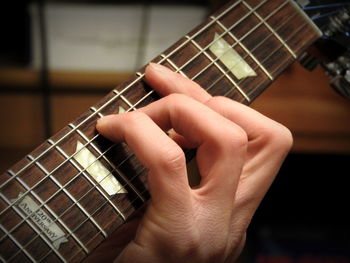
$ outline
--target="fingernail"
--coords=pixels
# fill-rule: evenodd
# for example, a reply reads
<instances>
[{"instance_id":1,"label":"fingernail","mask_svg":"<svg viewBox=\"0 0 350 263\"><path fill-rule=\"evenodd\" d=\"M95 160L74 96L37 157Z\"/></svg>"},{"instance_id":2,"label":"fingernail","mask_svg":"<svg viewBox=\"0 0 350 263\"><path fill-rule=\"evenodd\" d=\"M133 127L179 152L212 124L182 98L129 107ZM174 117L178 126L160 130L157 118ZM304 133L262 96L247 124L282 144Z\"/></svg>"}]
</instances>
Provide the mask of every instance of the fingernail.
<instances>
[{"instance_id":1,"label":"fingernail","mask_svg":"<svg viewBox=\"0 0 350 263\"><path fill-rule=\"evenodd\" d=\"M151 63L153 62L149 63L150 68L151 67L155 70L162 73L171 73L174 71L172 71L168 68L162 65L155 63Z\"/></svg>"},{"instance_id":2,"label":"fingernail","mask_svg":"<svg viewBox=\"0 0 350 263\"><path fill-rule=\"evenodd\" d=\"M113 117L112 115L108 115L106 116L105 116L97 120L96 127L98 130L102 128L103 130L103 127L107 126L109 122L110 122Z\"/></svg>"}]
</instances>

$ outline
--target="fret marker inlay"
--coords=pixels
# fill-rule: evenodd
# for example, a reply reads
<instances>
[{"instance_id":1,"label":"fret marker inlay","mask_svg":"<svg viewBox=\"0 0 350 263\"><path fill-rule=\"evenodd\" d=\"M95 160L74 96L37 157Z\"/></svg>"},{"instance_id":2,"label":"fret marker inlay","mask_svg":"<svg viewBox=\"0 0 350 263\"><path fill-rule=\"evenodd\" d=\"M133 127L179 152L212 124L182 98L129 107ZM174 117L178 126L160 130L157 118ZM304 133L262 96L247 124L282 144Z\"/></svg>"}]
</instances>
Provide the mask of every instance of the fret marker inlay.
<instances>
[{"instance_id":1,"label":"fret marker inlay","mask_svg":"<svg viewBox=\"0 0 350 263\"><path fill-rule=\"evenodd\" d=\"M12 200L17 203L16 204L17 207L33 220L33 221L51 241L55 249L59 249L61 243L69 242L65 236L65 234L55 222L49 216L46 212L39 207L31 197L27 195L23 197L21 192L16 200Z\"/></svg>"},{"instance_id":2,"label":"fret marker inlay","mask_svg":"<svg viewBox=\"0 0 350 263\"><path fill-rule=\"evenodd\" d=\"M215 33L213 44L209 48L212 53L233 73L236 78L240 80L244 78L257 76L256 72L247 64L244 60L223 38L219 38L219 34Z\"/></svg>"},{"instance_id":3,"label":"fret marker inlay","mask_svg":"<svg viewBox=\"0 0 350 263\"><path fill-rule=\"evenodd\" d=\"M74 159L95 179L97 183L99 183L102 188L110 195L120 194L127 193L127 191L117 180L101 162L79 141L77 143L76 152L74 155Z\"/></svg>"}]
</instances>

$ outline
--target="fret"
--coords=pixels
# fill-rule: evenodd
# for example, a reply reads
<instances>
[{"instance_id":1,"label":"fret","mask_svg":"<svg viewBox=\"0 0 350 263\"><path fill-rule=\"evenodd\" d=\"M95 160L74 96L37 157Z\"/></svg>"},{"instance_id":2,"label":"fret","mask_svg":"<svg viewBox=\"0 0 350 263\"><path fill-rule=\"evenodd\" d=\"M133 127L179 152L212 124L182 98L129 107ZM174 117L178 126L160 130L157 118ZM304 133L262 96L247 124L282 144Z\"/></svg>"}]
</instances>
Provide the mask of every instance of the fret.
<instances>
[{"instance_id":1,"label":"fret","mask_svg":"<svg viewBox=\"0 0 350 263\"><path fill-rule=\"evenodd\" d=\"M129 100L124 97L126 96L121 95L119 91L117 90L113 90L113 94L114 93L124 101L129 107L130 108L133 110L136 110L136 108Z\"/></svg>"},{"instance_id":2,"label":"fret","mask_svg":"<svg viewBox=\"0 0 350 263\"><path fill-rule=\"evenodd\" d=\"M248 104L251 100L249 97L238 85L226 72L207 52L203 50L200 46L195 40L191 39L191 43L192 43L208 58L219 70L230 82L241 94L248 102Z\"/></svg>"},{"instance_id":3,"label":"fret","mask_svg":"<svg viewBox=\"0 0 350 263\"><path fill-rule=\"evenodd\" d=\"M214 16L210 16L210 18L214 20L224 31L224 32L228 32L227 33L235 42L234 46L238 44L254 61L267 76L270 80L274 80L273 76L271 76L271 75L266 69L256 58L241 42L241 40L237 39L219 20L215 17Z\"/></svg>"},{"instance_id":4,"label":"fret","mask_svg":"<svg viewBox=\"0 0 350 263\"><path fill-rule=\"evenodd\" d=\"M53 144L54 144L52 141L50 142ZM34 157L31 157L32 160Z\"/></svg>"},{"instance_id":5,"label":"fret","mask_svg":"<svg viewBox=\"0 0 350 263\"><path fill-rule=\"evenodd\" d=\"M291 34L289 36L286 40L287 44L290 40L294 40L294 38L295 34L299 33L299 32L304 30L305 29L304 25L306 24L302 25L295 31ZM276 67L275 71L276 73L274 74L280 74L281 72L281 67ZM288 64L288 62L290 61L286 60L281 63L278 65L283 66L284 64ZM275 50L270 54L272 55L276 54L275 53L279 51L280 50Z\"/></svg>"},{"instance_id":6,"label":"fret","mask_svg":"<svg viewBox=\"0 0 350 263\"><path fill-rule=\"evenodd\" d=\"M282 44L289 52L294 58L297 58L297 56L293 51L283 40L273 29L256 11L253 11L255 16L259 18L264 24L274 35ZM241 2L248 8L248 9L252 11L254 9L251 6L244 1ZM288 3L289 1L290 0L286 0L285 3Z\"/></svg>"},{"instance_id":7,"label":"fret","mask_svg":"<svg viewBox=\"0 0 350 263\"><path fill-rule=\"evenodd\" d=\"M166 60L165 61L169 63L170 64L173 69L174 67L174 71L179 73L184 76L184 77L189 78L176 64L164 54L159 55Z\"/></svg>"},{"instance_id":8,"label":"fret","mask_svg":"<svg viewBox=\"0 0 350 263\"><path fill-rule=\"evenodd\" d=\"M105 108L109 105L116 99L117 99L119 95L124 93L125 92L137 82L142 78L138 77L126 86L123 90L118 93L120 94L111 98L110 98L97 108L99 108L98 112ZM33 165L33 164L32 160L31 162L27 162L26 164L22 165L20 169L16 172L15 176L19 175L20 174ZM89 115L81 121L79 125L81 125L97 114L96 112L94 113ZM50 146L50 147L40 153L36 158L39 158L43 156L50 150L55 146ZM56 143L62 142L61 141L72 133L73 133L73 130L66 134L62 137L59 138ZM8 180L3 183L0 187L1 188L2 188L13 178L9 178ZM21 164L17 164L15 165L19 165Z\"/></svg>"},{"instance_id":9,"label":"fret","mask_svg":"<svg viewBox=\"0 0 350 263\"><path fill-rule=\"evenodd\" d=\"M83 249L88 255L89 251L76 235L74 233L73 234L69 228L61 218L57 216L57 214L48 206L41 199L36 193L32 191L31 194L40 202L42 207L43 207L48 211L49 211L52 216L58 221L73 238ZM36 162L34 157L28 155L28 157L32 158L31 162L32 161L34 161L36 166L40 168L40 170L41 170L55 182L60 189L60 191L64 191L65 194L73 200L75 199L68 193L66 189L63 189L61 184L52 176L51 175L37 160ZM30 190L28 189L30 188L25 185L24 185L27 190Z\"/></svg>"},{"instance_id":10,"label":"fret","mask_svg":"<svg viewBox=\"0 0 350 263\"><path fill-rule=\"evenodd\" d=\"M261 8L257 11L271 27L284 41L297 56L301 54L298 50L300 46L300 40L295 42L286 40L294 33L296 29L306 22L307 24L306 30L310 30L310 34L305 34L303 41L307 41L310 36L314 36L315 31L315 27L311 25L309 21L305 19L301 10L295 4L294 6L294 1L287 1L277 0L268 5ZM272 17L269 16L271 10L275 10L276 7L278 7L279 11L274 13ZM283 8L279 7L283 6Z\"/></svg>"},{"instance_id":11,"label":"fret","mask_svg":"<svg viewBox=\"0 0 350 263\"><path fill-rule=\"evenodd\" d=\"M98 154L102 158L112 167L112 170L117 172L117 173L123 180L133 191L141 200L143 202L145 202L146 201L139 191L133 186L133 185L122 172L118 170L116 166L108 160L104 154L98 149L98 147L87 138L84 133L83 133L79 130L77 130L78 134L87 142L90 143L90 144Z\"/></svg>"},{"instance_id":12,"label":"fret","mask_svg":"<svg viewBox=\"0 0 350 263\"><path fill-rule=\"evenodd\" d=\"M21 248L21 244L10 234L12 233L8 233L7 229L5 229L0 223L0 226L1 230L6 234L1 238L1 242L4 242L4 240L7 236L16 246L16 248L20 248ZM35 260L31 255L26 249L22 249L23 253L32 261L30 262L35 262ZM0 193L1 196L3 200L4 200L9 204L11 204L11 202L4 196ZM3 260L3 262L7 261L7 259L5 260ZM17 249L15 250L19 251ZM14 254L12 253L11 253L12 255Z\"/></svg>"},{"instance_id":13,"label":"fret","mask_svg":"<svg viewBox=\"0 0 350 263\"><path fill-rule=\"evenodd\" d=\"M306 36L301 40L295 37L294 38L290 37L290 33L288 36L287 44L288 42L290 46L294 47L295 53L298 53L296 54L300 55L304 52L306 48L304 45L300 45L301 41L304 43L306 42L310 42L314 40L314 31L312 27L308 26L308 21L303 21L305 22L295 28L297 28L297 29L292 31L294 36L298 34L302 34Z\"/></svg>"},{"instance_id":14,"label":"fret","mask_svg":"<svg viewBox=\"0 0 350 263\"><path fill-rule=\"evenodd\" d=\"M181 48L182 48L189 43L189 42L188 38L186 41L179 40L179 41L165 51L165 53L168 53L167 57L169 57L176 53L178 53ZM205 32L213 23L214 25L214 21L210 21L208 22L206 21L194 29L190 32L192 38L196 37L198 35L203 32ZM239 5L241 1L237 1L237 2L230 3L230 5L228 6L222 11L218 14L218 18L220 18L228 13L238 5ZM159 65L160 64L165 61L164 57L163 59L159 61Z\"/></svg>"},{"instance_id":15,"label":"fret","mask_svg":"<svg viewBox=\"0 0 350 263\"><path fill-rule=\"evenodd\" d=\"M290 54L273 34L269 34L268 28L263 27L259 27L259 32L250 37L243 40L243 42L256 57L260 62L270 73L273 77L277 77L279 75L273 73L278 66L280 62L286 59L291 61L293 59ZM274 52L272 57L272 53L266 50L267 47L271 51L278 50L278 53ZM262 37L267 36L268 37Z\"/></svg>"},{"instance_id":16,"label":"fret","mask_svg":"<svg viewBox=\"0 0 350 263\"><path fill-rule=\"evenodd\" d=\"M25 256L32 262L36 262L36 261L31 255L25 248L23 248L19 250L20 252L24 253ZM15 244L16 248L20 248L22 247L20 243L10 234L7 234L7 237ZM18 254L14 251L15 255L7 259L6 260L2 258L2 262L7 262L11 260ZM1 230L5 232L6 232L6 229L5 229L0 225ZM11 254L13 255L13 253Z\"/></svg>"},{"instance_id":17,"label":"fret","mask_svg":"<svg viewBox=\"0 0 350 263\"><path fill-rule=\"evenodd\" d=\"M134 76L118 87L99 102L36 150L17 164L0 179L2 189L0 195L1 218L0 241L18 251L18 245L24 245L23 249L9 255L1 255L0 260L12 257L13 261L41 261L52 262L79 261L109 234L118 227L149 198L146 176L147 171L140 163L125 143L113 144L98 134L95 128L97 119L107 114L127 112L146 105L158 99L158 95L142 81L144 75L144 68L136 72ZM152 61L164 65L197 82L214 95L224 95L247 104L251 101L298 55L316 38L319 32L290 1L280 0L244 0L229 4ZM54 219L63 230L68 241L62 245L56 250L51 241L28 215L10 200L25 200L26 196L33 198L33 203ZM106 176L113 175L120 179L128 193L110 195L91 176L88 166L80 165L74 158L81 150L92 154L95 162L88 164L100 163L106 168ZM218 40L222 40L251 68L256 75L242 78L236 75L229 64L209 48ZM22 231L28 234L29 241L18 234ZM71 234L75 235L85 247L79 245ZM44 249L37 252L40 243ZM17 245L5 232L12 236ZM33 238L29 231L36 233ZM18 197L21 192L24 199ZM77 150L78 141L81 148ZM32 258L27 256L25 250Z\"/></svg>"},{"instance_id":18,"label":"fret","mask_svg":"<svg viewBox=\"0 0 350 263\"><path fill-rule=\"evenodd\" d=\"M126 219L124 215L114 204L106 195L102 189L100 189L99 185L96 184L95 181L90 178L86 173L85 169L81 169L77 163L58 146L56 145L55 147L79 172L79 174L82 174L89 182L93 187L95 189L104 197L104 199L108 201L114 209L125 222ZM87 144L83 146L86 147L87 145Z\"/></svg>"},{"instance_id":19,"label":"fret","mask_svg":"<svg viewBox=\"0 0 350 263\"><path fill-rule=\"evenodd\" d=\"M64 186L62 186L60 182L58 182L56 178L55 178L38 162L35 163L39 166L40 166L40 169L43 170L46 175L50 177L53 182L59 187L59 189L56 193L60 191L62 191L65 195L69 197L69 198L73 203L73 205L77 206L85 216L90 217L89 213L85 210L77 200L72 196L70 192L65 189ZM91 220L92 222L98 230L106 237L107 235L105 232L97 223L92 217ZM53 197L53 195L50 196Z\"/></svg>"},{"instance_id":20,"label":"fret","mask_svg":"<svg viewBox=\"0 0 350 263\"><path fill-rule=\"evenodd\" d=\"M133 85L135 91L129 90L124 93L125 96L133 106L135 108L139 108L144 106L159 99L160 97L156 92L149 87L146 83L142 81L139 81Z\"/></svg>"},{"instance_id":21,"label":"fret","mask_svg":"<svg viewBox=\"0 0 350 263\"><path fill-rule=\"evenodd\" d=\"M229 31L239 39L242 41L242 38L249 29L254 27L254 25L258 24L262 24L262 22L259 23L259 20L254 16L254 12L259 8L267 4L268 2L267 0L263 0L257 5L251 9L246 8L242 1L238 1L241 3L224 16L218 16L212 15L212 17L216 19L210 19L214 23L213 27L217 22L215 21L219 21L226 27L227 31ZM218 37L222 37L227 33L225 31ZM219 29L216 30L220 30L220 27L214 27Z\"/></svg>"},{"instance_id":22,"label":"fret","mask_svg":"<svg viewBox=\"0 0 350 263\"><path fill-rule=\"evenodd\" d=\"M64 258L60 253L53 245L49 239L48 239L45 234L44 236L42 231L38 230L34 223L30 220L27 220L27 216L23 215L23 214L18 207L12 205L13 203L9 200L1 193L0 192L1 197L8 205L12 207L12 208L16 213L18 215L22 218L23 222L25 221L30 227L33 232L35 232L35 236L34 239L36 239L40 237L40 240L43 240L48 247L60 258L62 262L67 262ZM9 253L10 257L5 260L10 261L11 261L11 259L17 257L15 256L21 252L22 252L27 256L32 259L32 253L38 252L37 250L39 246L34 248L35 249L31 249L31 253L29 253L25 247L27 247L22 244L20 244L16 239L15 243L17 247L16 251L10 251L13 253ZM6 235L5 238L7 237L11 238L12 241L13 239L12 235ZM6 233L8 233L6 229L2 230ZM0 242L4 242L4 238L2 238ZM31 261L33 262L37 262L35 259ZM43 249L42 245L40 248ZM27 232L27 234L31 234L29 233ZM28 253L30 254L29 256Z\"/></svg>"},{"instance_id":23,"label":"fret","mask_svg":"<svg viewBox=\"0 0 350 263\"><path fill-rule=\"evenodd\" d=\"M135 74L137 75L135 76L142 77L140 78L144 77L145 74L140 72L136 72Z\"/></svg>"},{"instance_id":24,"label":"fret","mask_svg":"<svg viewBox=\"0 0 350 263\"><path fill-rule=\"evenodd\" d=\"M94 114L96 115L96 121L100 118L107 115L113 114L117 114L122 113L128 111L129 107L124 101L118 98L119 99L117 99L107 107L106 107L102 110L98 110L98 108L94 106L95 107L90 107L90 111ZM96 137L97 133L97 132L94 128L94 134ZM114 95L116 94L112 92L113 96Z\"/></svg>"}]
</instances>

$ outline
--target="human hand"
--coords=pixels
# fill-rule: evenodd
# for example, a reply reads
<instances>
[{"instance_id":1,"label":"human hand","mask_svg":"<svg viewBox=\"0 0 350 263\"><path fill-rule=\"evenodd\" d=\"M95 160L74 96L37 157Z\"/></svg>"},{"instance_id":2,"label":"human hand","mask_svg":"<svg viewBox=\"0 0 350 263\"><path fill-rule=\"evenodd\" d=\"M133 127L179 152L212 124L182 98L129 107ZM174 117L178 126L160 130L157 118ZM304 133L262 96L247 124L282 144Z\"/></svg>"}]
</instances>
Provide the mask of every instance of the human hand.
<instances>
[{"instance_id":1,"label":"human hand","mask_svg":"<svg viewBox=\"0 0 350 263\"><path fill-rule=\"evenodd\" d=\"M195 83L159 65L151 64L146 69L145 80L164 98L136 111L119 115L106 116L99 120L97 127L100 133L115 142L125 141L148 170L148 181L152 198L139 225L135 236L114 262L231 262L237 258L244 246L246 230L256 209L272 182L292 144L291 134L286 128L246 106L223 97L212 97ZM201 178L200 184L193 189L188 185L185 156L182 148L197 148L196 160ZM169 137L165 132L173 128Z\"/></svg>"}]
</instances>

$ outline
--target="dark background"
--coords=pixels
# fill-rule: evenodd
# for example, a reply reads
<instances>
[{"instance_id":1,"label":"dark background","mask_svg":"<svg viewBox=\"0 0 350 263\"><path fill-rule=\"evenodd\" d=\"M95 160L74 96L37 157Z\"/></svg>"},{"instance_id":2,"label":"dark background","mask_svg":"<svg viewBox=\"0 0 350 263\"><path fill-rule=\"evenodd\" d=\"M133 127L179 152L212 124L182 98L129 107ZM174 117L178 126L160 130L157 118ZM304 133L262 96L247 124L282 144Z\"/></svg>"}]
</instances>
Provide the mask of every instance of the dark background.
<instances>
[{"instance_id":1,"label":"dark background","mask_svg":"<svg viewBox=\"0 0 350 263\"><path fill-rule=\"evenodd\" d=\"M350 155L346 150L341 153L333 152L299 152L293 151L286 159L277 178L257 212L248 231L248 240L247 247L242 257L242 262L350 262L350 256L349 199ZM0 66L13 67L27 67L30 62L30 21L27 9L28 1L3 1L1 6L0 23L1 36L0 47ZM0 96L7 94L13 95L31 92L46 92L41 86L29 91L20 87L9 87L2 85L0 89ZM174 3L183 3L203 5L208 7L208 12L217 8L225 1L178 1ZM114 1L68 1L73 2L124 3L121 1ZM43 117L44 131L48 124ZM161 1L162 4L173 3L175 1ZM106 90L96 91L96 94L104 94ZM18 154L14 156L13 163L18 158ZM152 2L144 1L145 5ZM8 114L7 111L0 114Z\"/></svg>"}]
</instances>

